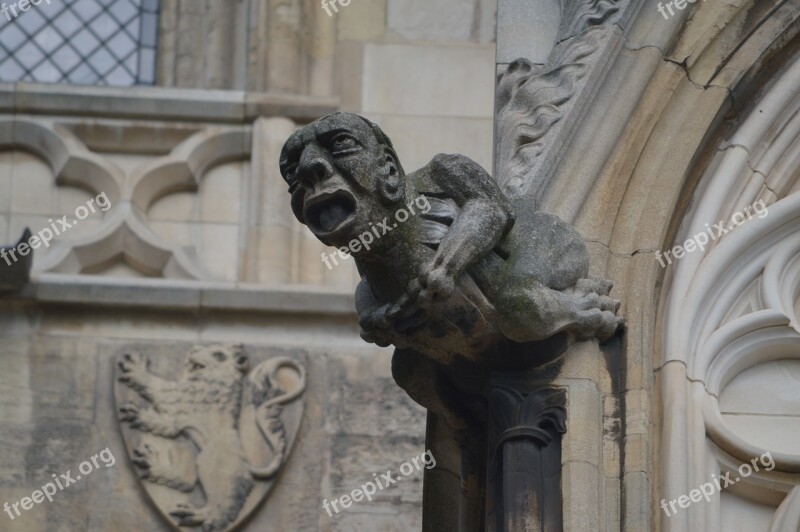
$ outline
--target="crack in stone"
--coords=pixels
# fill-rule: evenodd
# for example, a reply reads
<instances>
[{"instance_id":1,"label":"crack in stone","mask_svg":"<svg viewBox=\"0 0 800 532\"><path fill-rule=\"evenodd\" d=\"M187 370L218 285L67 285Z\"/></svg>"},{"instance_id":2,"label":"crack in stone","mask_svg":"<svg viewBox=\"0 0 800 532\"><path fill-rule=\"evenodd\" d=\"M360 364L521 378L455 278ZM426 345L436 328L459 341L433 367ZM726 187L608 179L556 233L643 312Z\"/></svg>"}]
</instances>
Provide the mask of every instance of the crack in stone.
<instances>
[{"instance_id":1,"label":"crack in stone","mask_svg":"<svg viewBox=\"0 0 800 532\"><path fill-rule=\"evenodd\" d=\"M770 192L774 194L776 197L781 198L781 194L771 188L767 182L767 175L753 167L751 159L752 155L748 147L740 144L732 143L723 148L719 147L718 152L722 152L727 151L732 148L740 148L748 155L745 161L749 169L755 174L761 176L763 181L762 185Z\"/></svg>"},{"instance_id":2,"label":"crack in stone","mask_svg":"<svg viewBox=\"0 0 800 532\"><path fill-rule=\"evenodd\" d=\"M636 255L642 253L654 253L662 250L658 249L638 249L630 253L623 253L617 252L611 249L608 244L595 239L585 238L583 239L588 243L594 243L598 244L602 246L612 255L617 257L626 258L631 258Z\"/></svg>"}]
</instances>

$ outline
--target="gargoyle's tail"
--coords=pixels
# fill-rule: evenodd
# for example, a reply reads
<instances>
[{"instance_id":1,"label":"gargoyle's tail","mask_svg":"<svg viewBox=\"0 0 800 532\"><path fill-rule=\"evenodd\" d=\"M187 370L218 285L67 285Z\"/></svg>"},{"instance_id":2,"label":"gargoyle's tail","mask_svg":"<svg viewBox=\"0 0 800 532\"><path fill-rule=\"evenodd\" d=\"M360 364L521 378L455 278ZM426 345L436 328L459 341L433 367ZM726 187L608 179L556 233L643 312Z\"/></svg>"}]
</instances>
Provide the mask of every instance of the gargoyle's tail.
<instances>
[{"instance_id":1,"label":"gargoyle's tail","mask_svg":"<svg viewBox=\"0 0 800 532\"><path fill-rule=\"evenodd\" d=\"M254 479L265 480L271 478L278 472L284 460L287 446L284 427L280 417L282 406L292 401L301 395L305 389L306 381L305 369L293 359L286 357L277 357L266 361L255 368L249 375L249 380L253 388L253 401L256 407L256 421L259 428L273 454L273 458L269 464L262 468L255 468L249 465L249 470ZM278 372L284 368L293 369L298 375L298 381L292 390L286 391L281 389L276 377Z\"/></svg>"}]
</instances>

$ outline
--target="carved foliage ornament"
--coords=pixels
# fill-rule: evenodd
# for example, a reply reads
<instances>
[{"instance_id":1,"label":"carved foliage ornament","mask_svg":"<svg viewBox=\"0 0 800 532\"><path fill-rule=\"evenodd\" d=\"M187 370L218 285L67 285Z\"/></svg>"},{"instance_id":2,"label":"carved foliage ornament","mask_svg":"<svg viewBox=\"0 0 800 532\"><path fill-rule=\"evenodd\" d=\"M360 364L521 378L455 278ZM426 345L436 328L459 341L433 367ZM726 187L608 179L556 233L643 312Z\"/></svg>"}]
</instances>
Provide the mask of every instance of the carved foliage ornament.
<instances>
[{"instance_id":1,"label":"carved foliage ornament","mask_svg":"<svg viewBox=\"0 0 800 532\"><path fill-rule=\"evenodd\" d=\"M137 353L126 353L118 359L115 395L123 428L123 436L134 464L152 501L176 530L228 531L233 529L247 517L267 495L293 444L302 414L303 402L299 399L305 389L305 370L296 360L286 357L275 357L262 361L251 370L251 362L241 346L212 345L194 347L185 359L183 369L178 371L175 380L160 377L149 371L149 358Z\"/></svg>"},{"instance_id":2,"label":"carved foliage ornament","mask_svg":"<svg viewBox=\"0 0 800 532\"><path fill-rule=\"evenodd\" d=\"M589 83L589 75L601 62L598 55L625 11L629 0L593 0L573 1L561 0L561 24L555 45L545 65L535 65L524 57L510 63L505 71L499 75L496 101L497 179L502 190L511 198L528 197L538 200L549 179L548 168L555 168L555 161L580 113L572 113L599 83Z\"/></svg>"}]
</instances>

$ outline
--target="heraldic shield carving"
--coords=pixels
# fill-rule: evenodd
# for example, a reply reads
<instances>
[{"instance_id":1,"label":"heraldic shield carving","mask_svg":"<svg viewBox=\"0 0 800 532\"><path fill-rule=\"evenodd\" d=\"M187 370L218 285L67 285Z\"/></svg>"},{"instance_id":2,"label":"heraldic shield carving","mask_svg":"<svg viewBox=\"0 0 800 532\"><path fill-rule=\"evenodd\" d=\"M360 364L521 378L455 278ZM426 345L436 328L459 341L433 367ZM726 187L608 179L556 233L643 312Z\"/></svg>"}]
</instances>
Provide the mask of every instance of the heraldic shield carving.
<instances>
[{"instance_id":1,"label":"heraldic shield carving","mask_svg":"<svg viewBox=\"0 0 800 532\"><path fill-rule=\"evenodd\" d=\"M255 510L268 494L293 445L302 416L305 369L297 360L283 356L256 361L246 354L242 346L209 345L193 347L185 357L147 356L140 352L127 350L116 359L115 393L122 433L131 459L151 500L175 530L211 532L233 530Z\"/></svg>"}]
</instances>

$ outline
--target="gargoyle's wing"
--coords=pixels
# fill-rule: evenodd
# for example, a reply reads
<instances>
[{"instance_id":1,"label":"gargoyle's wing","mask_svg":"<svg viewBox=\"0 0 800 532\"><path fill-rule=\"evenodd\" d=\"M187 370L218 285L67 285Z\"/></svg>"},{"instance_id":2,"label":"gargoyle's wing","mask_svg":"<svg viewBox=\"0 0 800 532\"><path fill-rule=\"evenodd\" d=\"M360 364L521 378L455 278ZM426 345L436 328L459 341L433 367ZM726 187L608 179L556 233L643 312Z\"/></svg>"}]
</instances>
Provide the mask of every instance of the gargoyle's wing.
<instances>
[{"instance_id":1,"label":"gargoyle's wing","mask_svg":"<svg viewBox=\"0 0 800 532\"><path fill-rule=\"evenodd\" d=\"M255 409L256 424L273 453L273 457L270 463L262 468L250 467L250 471L254 478L264 480L271 478L278 472L285 458L287 445L285 431L280 415L282 406L296 399L304 392L306 384L305 368L296 361L287 357L275 357L261 363L252 370L248 377ZM278 372L288 369L296 372L297 376L290 389L284 389L278 378Z\"/></svg>"}]
</instances>

